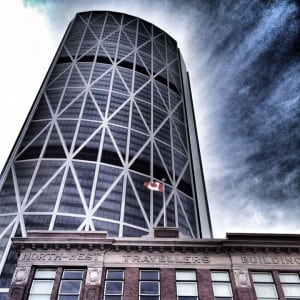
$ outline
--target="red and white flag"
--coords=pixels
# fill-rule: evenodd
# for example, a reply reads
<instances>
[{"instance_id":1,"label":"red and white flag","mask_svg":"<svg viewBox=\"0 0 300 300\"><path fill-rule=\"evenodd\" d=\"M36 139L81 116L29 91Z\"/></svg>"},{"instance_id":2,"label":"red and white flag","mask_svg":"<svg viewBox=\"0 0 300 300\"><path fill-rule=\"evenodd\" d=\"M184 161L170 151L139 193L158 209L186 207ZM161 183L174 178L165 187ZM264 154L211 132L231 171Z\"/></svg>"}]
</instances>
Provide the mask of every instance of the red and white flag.
<instances>
[{"instance_id":1,"label":"red and white flag","mask_svg":"<svg viewBox=\"0 0 300 300\"><path fill-rule=\"evenodd\" d=\"M160 182L156 182L152 181L153 182L144 182L144 186L149 189L154 191L163 192L164 192L164 184Z\"/></svg>"}]
</instances>

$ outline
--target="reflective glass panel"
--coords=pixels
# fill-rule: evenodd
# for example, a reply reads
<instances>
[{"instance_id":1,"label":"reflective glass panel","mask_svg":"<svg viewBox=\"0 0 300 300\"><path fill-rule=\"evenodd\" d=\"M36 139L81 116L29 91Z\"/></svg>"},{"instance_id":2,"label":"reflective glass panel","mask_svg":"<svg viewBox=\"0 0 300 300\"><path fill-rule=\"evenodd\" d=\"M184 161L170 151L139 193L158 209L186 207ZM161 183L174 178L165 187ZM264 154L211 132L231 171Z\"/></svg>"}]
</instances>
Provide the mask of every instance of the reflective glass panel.
<instances>
[{"instance_id":1,"label":"reflective glass panel","mask_svg":"<svg viewBox=\"0 0 300 300\"><path fill-rule=\"evenodd\" d=\"M159 280L159 272L157 271L147 270L144 270L140 271L140 279L143 280Z\"/></svg>"},{"instance_id":2,"label":"reflective glass panel","mask_svg":"<svg viewBox=\"0 0 300 300\"><path fill-rule=\"evenodd\" d=\"M284 291L284 295L287 297L294 297L298 296L300 299L300 285L296 284L283 284L282 287Z\"/></svg>"},{"instance_id":3,"label":"reflective glass panel","mask_svg":"<svg viewBox=\"0 0 300 300\"><path fill-rule=\"evenodd\" d=\"M231 285L232 284L228 283L214 282L213 284L213 288L214 296L219 297L223 296L224 297L230 297L232 296Z\"/></svg>"},{"instance_id":4,"label":"reflective glass panel","mask_svg":"<svg viewBox=\"0 0 300 300\"><path fill-rule=\"evenodd\" d=\"M45 279L54 279L56 274L56 270L54 269L37 269L35 273L35 274L34 278Z\"/></svg>"},{"instance_id":5,"label":"reflective glass panel","mask_svg":"<svg viewBox=\"0 0 300 300\"><path fill-rule=\"evenodd\" d=\"M180 296L197 296L197 287L195 282L177 282L177 295Z\"/></svg>"},{"instance_id":6,"label":"reflective glass panel","mask_svg":"<svg viewBox=\"0 0 300 300\"><path fill-rule=\"evenodd\" d=\"M31 287L30 293L33 294L51 294L52 289L53 285L53 280L34 280Z\"/></svg>"},{"instance_id":7,"label":"reflective glass panel","mask_svg":"<svg viewBox=\"0 0 300 300\"><path fill-rule=\"evenodd\" d=\"M273 279L271 273L252 273L253 281L256 282L273 282Z\"/></svg>"},{"instance_id":8,"label":"reflective glass panel","mask_svg":"<svg viewBox=\"0 0 300 300\"><path fill-rule=\"evenodd\" d=\"M159 292L159 283L157 282L145 281L147 282L141 282L140 285L140 293L143 294L158 294Z\"/></svg>"},{"instance_id":9,"label":"reflective glass panel","mask_svg":"<svg viewBox=\"0 0 300 300\"><path fill-rule=\"evenodd\" d=\"M65 293L72 294L78 294L80 292L81 282L82 281L72 280L63 280L61 283L60 289L60 293L63 294L67 294Z\"/></svg>"},{"instance_id":10,"label":"reflective glass panel","mask_svg":"<svg viewBox=\"0 0 300 300\"><path fill-rule=\"evenodd\" d=\"M107 283L106 281L106 285L105 292L107 294L121 294L122 292L123 282L113 281L108 281Z\"/></svg>"},{"instance_id":11,"label":"reflective glass panel","mask_svg":"<svg viewBox=\"0 0 300 300\"><path fill-rule=\"evenodd\" d=\"M225 271L214 271L212 272L211 273L211 277L213 281L230 281L228 272L227 271L223 272Z\"/></svg>"},{"instance_id":12,"label":"reflective glass panel","mask_svg":"<svg viewBox=\"0 0 300 300\"><path fill-rule=\"evenodd\" d=\"M277 299L277 293L274 284L255 284L255 288L257 297L260 298L266 298Z\"/></svg>"},{"instance_id":13,"label":"reflective glass panel","mask_svg":"<svg viewBox=\"0 0 300 300\"><path fill-rule=\"evenodd\" d=\"M280 273L279 275L281 283L300 283L299 275L296 273Z\"/></svg>"},{"instance_id":14,"label":"reflective glass panel","mask_svg":"<svg viewBox=\"0 0 300 300\"><path fill-rule=\"evenodd\" d=\"M181 271L176 271L176 280L179 281L183 281L190 280L194 281L196 280L196 276L195 271L188 271L190 270L184 271L186 270L179 270Z\"/></svg>"}]
</instances>

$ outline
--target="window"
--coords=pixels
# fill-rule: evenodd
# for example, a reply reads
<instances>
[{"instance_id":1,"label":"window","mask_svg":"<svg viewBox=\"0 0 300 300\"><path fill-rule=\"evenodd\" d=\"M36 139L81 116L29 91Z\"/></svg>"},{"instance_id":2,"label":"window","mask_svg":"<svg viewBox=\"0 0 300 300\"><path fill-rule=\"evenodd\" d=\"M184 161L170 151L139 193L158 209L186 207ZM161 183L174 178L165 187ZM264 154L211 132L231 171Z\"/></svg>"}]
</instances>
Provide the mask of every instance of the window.
<instances>
[{"instance_id":1,"label":"window","mask_svg":"<svg viewBox=\"0 0 300 300\"><path fill-rule=\"evenodd\" d=\"M140 278L139 285L139 299L142 300L159 300L160 298L160 281L159 283L160 278L159 275L160 275L158 270L141 270L139 280Z\"/></svg>"},{"instance_id":2,"label":"window","mask_svg":"<svg viewBox=\"0 0 300 300\"><path fill-rule=\"evenodd\" d=\"M278 299L277 293L271 272L258 272L256 273L252 273L252 276L256 293L257 297L258 300Z\"/></svg>"},{"instance_id":3,"label":"window","mask_svg":"<svg viewBox=\"0 0 300 300\"><path fill-rule=\"evenodd\" d=\"M233 299L231 285L229 275L227 271L212 271L211 273L212 283L213 287L214 299L221 300L229 299Z\"/></svg>"},{"instance_id":4,"label":"window","mask_svg":"<svg viewBox=\"0 0 300 300\"><path fill-rule=\"evenodd\" d=\"M63 272L62 278L60 284L59 292L58 296L58 300L78 300L80 295L81 288L83 276L84 271L82 269L78 270L72 269L65 269Z\"/></svg>"},{"instance_id":5,"label":"window","mask_svg":"<svg viewBox=\"0 0 300 300\"><path fill-rule=\"evenodd\" d=\"M120 300L124 297L122 297L123 293L124 271L123 270L109 269L108 269L106 273L106 278L104 295L104 299L107 300Z\"/></svg>"},{"instance_id":6,"label":"window","mask_svg":"<svg viewBox=\"0 0 300 300\"><path fill-rule=\"evenodd\" d=\"M56 273L56 269L36 269L33 281L31 287L29 295L28 300L46 300L50 299Z\"/></svg>"},{"instance_id":7,"label":"window","mask_svg":"<svg viewBox=\"0 0 300 300\"><path fill-rule=\"evenodd\" d=\"M295 300L300 300L300 283L299 274L297 273L279 273L280 280L281 282L285 297L288 300L292 299Z\"/></svg>"},{"instance_id":8,"label":"window","mask_svg":"<svg viewBox=\"0 0 300 300\"><path fill-rule=\"evenodd\" d=\"M180 300L194 300L198 299L197 285L196 280L196 272L193 270L177 270L176 273L176 279L177 299Z\"/></svg>"}]
</instances>

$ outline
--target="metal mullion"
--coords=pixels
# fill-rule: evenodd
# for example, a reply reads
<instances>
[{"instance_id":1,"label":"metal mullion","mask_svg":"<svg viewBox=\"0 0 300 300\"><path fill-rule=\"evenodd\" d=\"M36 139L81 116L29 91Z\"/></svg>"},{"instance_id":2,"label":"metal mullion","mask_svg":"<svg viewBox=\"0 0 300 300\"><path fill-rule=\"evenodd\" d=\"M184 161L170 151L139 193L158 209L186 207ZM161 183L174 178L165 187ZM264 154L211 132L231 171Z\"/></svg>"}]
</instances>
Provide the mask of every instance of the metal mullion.
<instances>
[{"instance_id":1,"label":"metal mullion","mask_svg":"<svg viewBox=\"0 0 300 300\"><path fill-rule=\"evenodd\" d=\"M17 220L18 218L18 217L15 213L15 216L9 223L6 227L1 233L0 235L0 239L2 239L7 232L14 224Z\"/></svg>"},{"instance_id":2,"label":"metal mullion","mask_svg":"<svg viewBox=\"0 0 300 300\"><path fill-rule=\"evenodd\" d=\"M154 226L158 226L156 225L158 224L160 220L163 215L164 211L164 208L162 207L159 214L158 215L154 223ZM173 195L175 195L176 191L174 190L172 190L169 195L168 198L167 198L165 203L166 207L168 206L171 200Z\"/></svg>"},{"instance_id":3,"label":"metal mullion","mask_svg":"<svg viewBox=\"0 0 300 300\"><path fill-rule=\"evenodd\" d=\"M70 167L69 164L66 164L66 165L63 176L59 191L57 197L54 209L53 210L51 219L49 227L49 230L52 231L54 226L54 222L55 222L58 210L62 196L63 191L65 186L65 184L67 177L68 172Z\"/></svg>"},{"instance_id":4,"label":"metal mullion","mask_svg":"<svg viewBox=\"0 0 300 300\"><path fill-rule=\"evenodd\" d=\"M119 113L121 109L123 109L130 101L131 103L131 98L129 95L128 99L127 99L112 113L107 119L107 121L110 121L115 115ZM129 120L131 121L130 118Z\"/></svg>"},{"instance_id":5,"label":"metal mullion","mask_svg":"<svg viewBox=\"0 0 300 300\"><path fill-rule=\"evenodd\" d=\"M84 210L87 215L88 209L85 197L81 188L81 186L78 179L77 174L74 168L72 161L70 161L70 163L69 167L71 168L71 173L72 171L73 177L77 188Z\"/></svg>"},{"instance_id":6,"label":"metal mullion","mask_svg":"<svg viewBox=\"0 0 300 300\"><path fill-rule=\"evenodd\" d=\"M113 189L119 181L120 180L122 176L124 176L125 171L123 170L115 180L110 186L108 190L106 190L106 191L99 200L98 202L93 208L91 212L91 214L94 214L99 207L103 202L107 196Z\"/></svg>"},{"instance_id":7,"label":"metal mullion","mask_svg":"<svg viewBox=\"0 0 300 300\"><path fill-rule=\"evenodd\" d=\"M82 90L71 102L67 105L57 114L57 118L60 118L60 114L61 115L76 102L85 92L85 90ZM74 120L78 120L76 119L74 118Z\"/></svg>"},{"instance_id":8,"label":"metal mullion","mask_svg":"<svg viewBox=\"0 0 300 300\"><path fill-rule=\"evenodd\" d=\"M192 229L189 221L184 208L183 206L180 198L177 191L175 192L178 198L178 201L181 208L186 221L189 228L190 232L191 233L193 238L195 238L195 237L194 233Z\"/></svg>"},{"instance_id":9,"label":"metal mullion","mask_svg":"<svg viewBox=\"0 0 300 300\"><path fill-rule=\"evenodd\" d=\"M16 159L22 155L25 151L26 150L31 146L33 142L37 140L42 134L43 133L47 130L47 127L51 126L51 121L49 121L41 131L26 145L21 151L17 153L15 157Z\"/></svg>"},{"instance_id":10,"label":"metal mullion","mask_svg":"<svg viewBox=\"0 0 300 300\"><path fill-rule=\"evenodd\" d=\"M17 180L16 172L15 171L14 164L12 164L11 168L13 180L13 183L15 192L17 207L18 211L18 215L17 215L21 229L22 237L24 237L26 236L26 232L24 220L22 213L21 201L20 198L19 188Z\"/></svg>"},{"instance_id":11,"label":"metal mullion","mask_svg":"<svg viewBox=\"0 0 300 300\"><path fill-rule=\"evenodd\" d=\"M12 242L11 239L9 239L6 246L5 250L3 252L2 257L0 261L0 274L1 274L5 263L11 247ZM14 237L19 224L18 221L19 219L16 215L15 223L11 232L10 237Z\"/></svg>"},{"instance_id":12,"label":"metal mullion","mask_svg":"<svg viewBox=\"0 0 300 300\"><path fill-rule=\"evenodd\" d=\"M150 140L150 136L147 141L144 144L134 156L131 160L132 161L128 162L128 168L130 168L130 167L134 162L136 159L144 150L149 144L151 142Z\"/></svg>"},{"instance_id":13,"label":"metal mullion","mask_svg":"<svg viewBox=\"0 0 300 300\"><path fill-rule=\"evenodd\" d=\"M139 226L131 224L132 223L123 222L123 224L131 228L132 228L142 231L146 233L149 233L149 229Z\"/></svg>"},{"instance_id":14,"label":"metal mullion","mask_svg":"<svg viewBox=\"0 0 300 300\"><path fill-rule=\"evenodd\" d=\"M28 205L26 205L26 203L30 194L32 188L36 178L38 172L42 161L43 156L51 134L52 129L54 125L53 122L51 124L48 132L43 145L36 165L29 184L25 195L23 199L22 205L22 209L23 207L25 211L27 207L28 209ZM66 164L64 162L61 167L62 167Z\"/></svg>"},{"instance_id":15,"label":"metal mullion","mask_svg":"<svg viewBox=\"0 0 300 300\"><path fill-rule=\"evenodd\" d=\"M34 182L44 154L47 145L54 125L55 119L55 115L54 111L53 111L48 97L47 92L44 92L44 94L45 100L47 104L52 118L50 127L46 137L39 157L36 166L26 193L23 200L22 207L24 207L27 201L32 188ZM67 84L69 81L72 72L73 66L72 66L65 84L62 94L61 94L59 102L57 106L56 111L58 111L66 89ZM66 163L66 162L62 165L63 167ZM28 204L25 209L28 208Z\"/></svg>"},{"instance_id":16,"label":"metal mullion","mask_svg":"<svg viewBox=\"0 0 300 300\"><path fill-rule=\"evenodd\" d=\"M171 116L174 112L179 104L176 105L173 110L173 113L171 111L171 102L169 88L168 90L168 94L169 108L169 112L170 120L169 118L170 124L171 150L172 163L173 181L174 183L176 179L175 168L175 160L174 155L175 151L174 146L173 129ZM179 227L178 205L178 195L175 195L174 200L174 206L175 222L175 226L178 227ZM167 60L167 48L165 48L166 50L166 62ZM175 187L173 185L172 189L174 193L174 191ZM167 71L167 77L168 75L169 71L168 73ZM176 183L176 187L177 189L177 185Z\"/></svg>"},{"instance_id":17,"label":"metal mullion","mask_svg":"<svg viewBox=\"0 0 300 300\"><path fill-rule=\"evenodd\" d=\"M153 78L154 78L153 83L156 87L156 91L157 91L160 97L160 99L163 103L167 111L168 112L169 112L169 108L168 108L164 99L162 96L157 84L156 79L155 81L156 76L160 74L164 69L166 69L166 67L162 69L157 73L155 75ZM161 108L156 106L157 108L161 110ZM169 87L168 89L168 96L169 94ZM168 97L169 99L169 96Z\"/></svg>"},{"instance_id":18,"label":"metal mullion","mask_svg":"<svg viewBox=\"0 0 300 300\"><path fill-rule=\"evenodd\" d=\"M71 157L75 157L95 136L95 135L99 133L102 128L103 130L103 124L100 124L100 126L84 141L74 152L70 153L73 156ZM86 119L81 119L81 121L84 120ZM98 121L97 123L99 123Z\"/></svg>"},{"instance_id":19,"label":"metal mullion","mask_svg":"<svg viewBox=\"0 0 300 300\"><path fill-rule=\"evenodd\" d=\"M149 230L150 228L151 230L151 226L150 224L144 208L142 204L139 196L137 192L134 184L130 174L128 174L128 178L130 182L135 195L137 201L139 205L142 212L144 218L147 224Z\"/></svg>"},{"instance_id":20,"label":"metal mullion","mask_svg":"<svg viewBox=\"0 0 300 300\"><path fill-rule=\"evenodd\" d=\"M183 154L188 157L189 155L189 154L188 150L183 142L183 140L180 134L175 122L174 121L173 119L171 122L173 126L174 124L175 130L176 131L179 138L183 147L186 152L187 153L182 153L181 151L177 151Z\"/></svg>"},{"instance_id":21,"label":"metal mullion","mask_svg":"<svg viewBox=\"0 0 300 300\"><path fill-rule=\"evenodd\" d=\"M123 227L125 211L126 192L127 184L128 169L127 166L128 165L127 160L127 156L125 152L126 169L125 167L124 170L124 175L123 179L122 196L121 201L120 216L119 233L119 237L122 237L123 235ZM116 48L114 63L117 61L117 57L119 49L120 43L121 33L122 31L120 26L119 28L119 32L117 46L117 50ZM124 15L122 15L121 24L123 24ZM118 69L117 68L116 64L114 67L114 70ZM127 136L127 142L128 140L128 134ZM126 146L128 147L128 143ZM111 77L114 78L114 77L115 76Z\"/></svg>"},{"instance_id":22,"label":"metal mullion","mask_svg":"<svg viewBox=\"0 0 300 300\"><path fill-rule=\"evenodd\" d=\"M133 99L134 104L139 113L140 116L145 126L148 131L147 133L149 136L150 138L150 134L151 132L145 119L144 118L144 117L140 109L138 103L137 105L135 99Z\"/></svg>"},{"instance_id":23,"label":"metal mullion","mask_svg":"<svg viewBox=\"0 0 300 300\"><path fill-rule=\"evenodd\" d=\"M25 198L25 196L22 204L22 207L25 214L26 209L36 200L36 199L43 191L51 182L62 170L62 169L66 167L66 160L56 171L47 181L40 189L30 200L28 203L27 203L24 202Z\"/></svg>"},{"instance_id":24,"label":"metal mullion","mask_svg":"<svg viewBox=\"0 0 300 300\"><path fill-rule=\"evenodd\" d=\"M157 152L158 152L158 154L163 164L163 168L164 167L166 172L168 176L172 183L172 179L168 169L164 160L156 143L155 139L153 139L153 143Z\"/></svg>"},{"instance_id":25,"label":"metal mullion","mask_svg":"<svg viewBox=\"0 0 300 300\"><path fill-rule=\"evenodd\" d=\"M70 63L70 65L64 70L59 74L51 81L47 83L47 88L51 86L60 76L68 71L71 71L68 69L71 69L72 65L72 63ZM57 65L56 63L55 67Z\"/></svg>"},{"instance_id":26,"label":"metal mullion","mask_svg":"<svg viewBox=\"0 0 300 300\"><path fill-rule=\"evenodd\" d=\"M123 165L124 168L125 162L120 151L118 146L110 130L109 125L106 129L109 135L115 149L118 155L120 160L121 160L121 162Z\"/></svg>"}]
</instances>

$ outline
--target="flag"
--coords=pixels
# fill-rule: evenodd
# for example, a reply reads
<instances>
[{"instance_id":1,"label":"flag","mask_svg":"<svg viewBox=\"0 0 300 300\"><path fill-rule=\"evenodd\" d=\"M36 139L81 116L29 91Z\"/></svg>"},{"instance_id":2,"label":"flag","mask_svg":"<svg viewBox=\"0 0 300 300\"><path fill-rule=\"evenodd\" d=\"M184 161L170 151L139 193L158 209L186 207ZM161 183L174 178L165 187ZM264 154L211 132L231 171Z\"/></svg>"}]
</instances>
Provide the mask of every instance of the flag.
<instances>
[{"instance_id":1,"label":"flag","mask_svg":"<svg viewBox=\"0 0 300 300\"><path fill-rule=\"evenodd\" d=\"M160 182L156 182L152 181L153 182L144 182L144 186L149 189L154 191L163 192L164 192L164 184Z\"/></svg>"}]
</instances>

